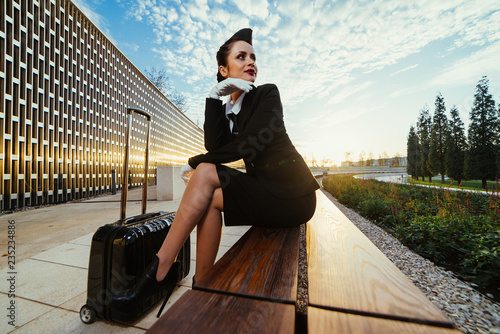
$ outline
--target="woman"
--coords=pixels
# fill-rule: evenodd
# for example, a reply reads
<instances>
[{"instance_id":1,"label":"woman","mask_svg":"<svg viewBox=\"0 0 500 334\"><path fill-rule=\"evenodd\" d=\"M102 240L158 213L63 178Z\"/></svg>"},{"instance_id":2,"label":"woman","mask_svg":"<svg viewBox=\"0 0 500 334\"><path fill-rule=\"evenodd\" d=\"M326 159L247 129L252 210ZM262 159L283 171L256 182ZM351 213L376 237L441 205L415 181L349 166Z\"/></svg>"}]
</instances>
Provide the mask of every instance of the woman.
<instances>
[{"instance_id":1,"label":"woman","mask_svg":"<svg viewBox=\"0 0 500 334\"><path fill-rule=\"evenodd\" d=\"M192 230L197 227L196 277L201 277L214 265L220 241L223 211L225 225L248 225L268 227L292 227L305 223L311 218L315 210L316 201L315 192L319 186L306 164L291 142L284 127L282 107L277 86L270 84L254 87L257 74L256 58L252 43L252 30L243 28L222 45L217 54L219 70L217 75L218 83L211 91L206 101L204 130L207 153L191 157L187 165L182 168L181 176L188 183L171 228L162 246L154 260L136 286L120 298L124 301L140 298L153 289L161 288L165 284L164 280L179 251ZM220 164L244 159L246 174ZM223 96L229 96L229 100L224 106L219 98Z\"/></svg>"}]
</instances>

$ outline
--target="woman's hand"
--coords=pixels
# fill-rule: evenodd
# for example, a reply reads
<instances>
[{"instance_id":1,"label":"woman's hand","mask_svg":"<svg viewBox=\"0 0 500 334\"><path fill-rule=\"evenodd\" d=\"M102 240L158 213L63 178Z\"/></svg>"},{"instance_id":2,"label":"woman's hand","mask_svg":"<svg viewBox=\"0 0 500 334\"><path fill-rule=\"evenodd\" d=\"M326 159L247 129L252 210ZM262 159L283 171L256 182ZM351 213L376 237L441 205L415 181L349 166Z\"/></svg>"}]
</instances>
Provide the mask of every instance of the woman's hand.
<instances>
[{"instance_id":1,"label":"woman's hand","mask_svg":"<svg viewBox=\"0 0 500 334\"><path fill-rule=\"evenodd\" d=\"M241 90L245 92L249 92L252 88L253 90L252 82L237 78L228 78L218 83L218 84L213 87L209 94L209 98L217 99L222 96L226 96Z\"/></svg>"},{"instance_id":2,"label":"woman's hand","mask_svg":"<svg viewBox=\"0 0 500 334\"><path fill-rule=\"evenodd\" d=\"M181 177L184 181L186 185L189 181L191 177L194 170L193 169L189 164L185 164L181 169L180 171L180 175Z\"/></svg>"}]
</instances>

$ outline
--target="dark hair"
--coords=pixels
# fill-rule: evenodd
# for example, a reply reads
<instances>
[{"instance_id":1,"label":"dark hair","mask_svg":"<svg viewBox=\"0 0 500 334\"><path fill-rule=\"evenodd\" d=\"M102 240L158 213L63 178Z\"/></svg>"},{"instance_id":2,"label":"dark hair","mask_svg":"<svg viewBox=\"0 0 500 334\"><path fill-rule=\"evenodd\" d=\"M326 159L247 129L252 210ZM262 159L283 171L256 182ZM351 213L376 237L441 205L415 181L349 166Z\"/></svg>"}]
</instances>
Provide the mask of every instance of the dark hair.
<instances>
[{"instance_id":1,"label":"dark hair","mask_svg":"<svg viewBox=\"0 0 500 334\"><path fill-rule=\"evenodd\" d=\"M218 65L217 80L219 83L225 79L220 72L219 67L222 66L227 66L228 56L233 45L237 41L244 41L252 45L252 30L249 28L244 28L237 32L222 45L217 53L216 57Z\"/></svg>"},{"instance_id":2,"label":"dark hair","mask_svg":"<svg viewBox=\"0 0 500 334\"><path fill-rule=\"evenodd\" d=\"M227 62L228 56L233 45L237 40L233 39L229 39L231 40L226 41L219 49L216 56L218 67L217 77L217 81L220 82L224 80L225 79L220 72L220 66L227 66Z\"/></svg>"}]
</instances>

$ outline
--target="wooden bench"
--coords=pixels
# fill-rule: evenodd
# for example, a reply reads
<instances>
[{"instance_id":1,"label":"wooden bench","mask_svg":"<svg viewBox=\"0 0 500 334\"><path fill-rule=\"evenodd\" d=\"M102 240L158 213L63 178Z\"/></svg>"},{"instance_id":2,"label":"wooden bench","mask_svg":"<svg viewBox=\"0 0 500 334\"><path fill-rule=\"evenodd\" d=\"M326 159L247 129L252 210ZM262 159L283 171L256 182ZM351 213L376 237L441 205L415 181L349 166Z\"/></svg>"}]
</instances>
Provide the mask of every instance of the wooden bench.
<instances>
[{"instance_id":1,"label":"wooden bench","mask_svg":"<svg viewBox=\"0 0 500 334\"><path fill-rule=\"evenodd\" d=\"M199 279L191 291L186 292L150 329L147 333L188 333L192 332L215 333L371 333L458 333L447 318L354 226L350 220L341 213L322 191L318 190L317 195L318 202L315 215L307 225L308 278L309 302L305 324L298 318L295 309L297 294L299 238L299 228L285 229L273 229L251 228L214 266L205 276Z\"/></svg>"},{"instance_id":2,"label":"wooden bench","mask_svg":"<svg viewBox=\"0 0 500 334\"><path fill-rule=\"evenodd\" d=\"M172 333L290 333L295 333L295 305L297 297L299 239L300 228L278 229L266 229L253 227L215 264L213 268L197 281L192 290L185 293L150 329L147 333L161 333L165 331Z\"/></svg>"},{"instance_id":3,"label":"wooden bench","mask_svg":"<svg viewBox=\"0 0 500 334\"><path fill-rule=\"evenodd\" d=\"M310 333L351 333L355 332L378 333L428 333L458 333L445 315L435 306L425 296L321 191L317 192L317 210L307 227L308 277L309 306L308 311L308 327Z\"/></svg>"},{"instance_id":4,"label":"wooden bench","mask_svg":"<svg viewBox=\"0 0 500 334\"><path fill-rule=\"evenodd\" d=\"M277 303L255 299L202 291L194 289L187 291L146 333L267 333L294 333L294 322L295 310L293 305Z\"/></svg>"}]
</instances>

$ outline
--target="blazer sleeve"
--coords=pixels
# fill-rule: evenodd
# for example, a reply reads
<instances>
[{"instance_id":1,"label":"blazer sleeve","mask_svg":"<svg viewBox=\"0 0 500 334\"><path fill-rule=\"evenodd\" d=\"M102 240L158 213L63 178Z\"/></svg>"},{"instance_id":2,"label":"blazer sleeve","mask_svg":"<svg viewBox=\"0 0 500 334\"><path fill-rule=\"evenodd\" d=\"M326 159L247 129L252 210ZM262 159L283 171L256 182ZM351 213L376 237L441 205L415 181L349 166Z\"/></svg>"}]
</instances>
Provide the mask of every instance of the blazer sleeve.
<instances>
[{"instance_id":1,"label":"blazer sleeve","mask_svg":"<svg viewBox=\"0 0 500 334\"><path fill-rule=\"evenodd\" d=\"M232 140L231 136L227 119L226 119L223 105L221 100L209 98L206 99L205 113L204 134L205 148L209 151L215 150Z\"/></svg>"},{"instance_id":2,"label":"blazer sleeve","mask_svg":"<svg viewBox=\"0 0 500 334\"><path fill-rule=\"evenodd\" d=\"M245 126L241 133L232 140L206 153L189 158L189 164L192 168L196 168L201 162L208 162L216 164L236 161L242 158L249 162L253 161L257 155L257 150L262 150L262 144L258 142L259 135L263 132L284 131L283 120L283 113L278 88L273 84L264 86L261 90L261 94L257 95L253 103L257 104L251 107L254 112ZM220 139L218 143L223 142Z\"/></svg>"}]
</instances>

